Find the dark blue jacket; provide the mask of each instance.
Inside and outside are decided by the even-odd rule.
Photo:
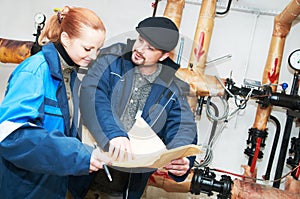
[[[109,140],[121,136],[127,137],[127,133],[122,124],[120,118],[129,100],[133,82],[134,66],[131,60],[131,53],[133,41],[128,40],[127,45],[119,43],[102,50],[100,55],[95,61],[82,82],[80,98],[80,108],[84,124],[85,124],[93,135],[97,142],[103,149],[107,150]],[[162,62],[163,65],[161,73],[152,86],[150,93],[143,110],[141,116],[158,135],[169,149],[193,143],[197,144],[197,131],[192,112],[186,99],[186,95],[189,91],[188,84],[175,77],[175,72],[180,67],[169,58]],[[141,197],[149,177],[152,173],[132,173],[130,179],[129,198],[137,198]],[[186,175],[179,177],[172,176],[175,180],[180,181],[184,180]],[[193,163],[194,158],[191,158],[191,166]]]
[[[91,154],[91,148],[84,145],[76,138],[77,134],[76,127],[70,128],[70,118],[65,86],[63,79],[59,57],[57,51],[52,43],[50,43],[43,47],[41,51],[25,60],[18,66],[10,76],[5,97],[0,107],[0,198],[29,199],[39,199],[43,198],[60,199],[65,199],[68,182],[68,175],[85,175],[89,174],[89,166]],[[71,84],[74,85],[76,77],[76,72],[73,72]],[[77,118],[75,109],[75,119]]]

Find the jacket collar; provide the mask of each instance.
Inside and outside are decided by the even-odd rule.
[[[48,43],[42,47],[42,50],[44,54],[46,60],[49,66],[50,71],[52,76],[60,80],[63,80],[63,78],[61,70],[60,61],[59,56],[53,43]]]
[[[62,71],[59,56],[57,52],[58,51],[61,56],[66,63],[70,66],[75,66],[76,68],[79,67],[78,65],[73,62],[61,44],[57,43],[54,43],[56,44],[49,42],[51,43],[49,43],[42,47],[42,50],[46,59],[46,60],[49,65],[50,71],[52,76],[58,79],[63,80]]]
[[[75,64],[67,53],[65,49],[62,45],[61,43],[57,42],[58,43],[54,43],[54,45],[57,50],[63,59],[66,63],[66,64],[70,66],[73,66],[80,67],[76,64]]]

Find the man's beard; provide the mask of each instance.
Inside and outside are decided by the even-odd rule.
[[[142,54],[135,50],[133,50],[132,55],[132,61],[137,65],[144,65],[145,61],[145,58]]]

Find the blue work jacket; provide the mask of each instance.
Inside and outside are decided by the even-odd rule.
[[[131,52],[134,41],[128,40],[127,44],[118,43],[101,50],[101,54],[95,61],[82,82],[80,98],[80,108],[83,122],[93,135],[97,142],[103,149],[107,150],[109,140],[121,136],[128,137],[127,133],[120,119],[129,101],[133,83],[134,69],[135,66],[131,60]],[[162,70],[159,76],[152,85],[152,88],[144,106],[141,116],[157,134],[164,143],[168,149],[175,148],[184,145],[197,143],[197,132],[193,114],[187,101],[186,95],[189,91],[189,85],[175,77],[175,72],[180,67],[169,58],[161,62]],[[145,188],[148,178],[152,173],[135,173],[131,173],[128,198],[140,198]],[[187,175],[181,176],[182,177],[172,176],[176,181],[181,181],[185,179]],[[191,165],[192,167],[194,158],[190,158]]]
[[[41,51],[25,60],[15,68],[9,79],[5,96],[0,107],[0,198],[29,199],[39,199],[43,198],[60,199],[65,199],[68,183],[68,175],[88,175],[92,147],[84,146],[77,137],[77,132],[74,124],[71,129],[69,110],[65,86],[61,69],[60,60],[55,46],[51,43],[44,46]],[[76,71],[73,71],[71,85],[73,87],[76,77]],[[76,107],[74,113],[74,118],[77,119]]]

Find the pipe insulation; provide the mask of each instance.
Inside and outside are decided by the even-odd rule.
[[[275,92],[277,88],[278,81],[280,73],[282,59],[286,37],[288,34],[292,25],[293,21],[297,18],[300,13],[300,0],[292,0],[282,12],[274,18],[274,24],[272,36],[269,50],[268,55],[263,74],[262,80],[262,84],[272,84],[272,91]],[[256,128],[259,130],[266,130],[267,122],[271,112],[272,106],[268,106],[267,108],[263,108],[259,106],[257,108],[255,120],[252,128]]]

